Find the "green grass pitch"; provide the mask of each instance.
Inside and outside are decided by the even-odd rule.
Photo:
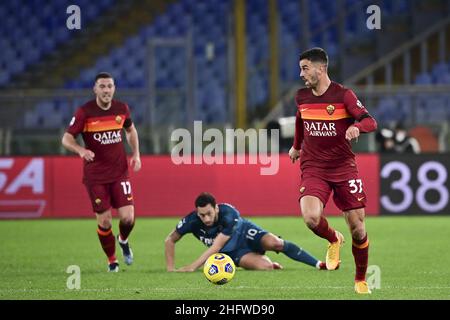
[[[380,269],[380,289],[374,289],[372,296],[357,296],[353,291],[354,262],[351,252],[351,239],[342,217],[329,218],[330,225],[342,231],[347,240],[342,249],[340,270],[334,271],[319,271],[291,260],[282,254],[268,253],[269,257],[285,266],[284,270],[268,271],[248,271],[238,268],[232,282],[223,286],[214,286],[205,279],[201,270],[193,273],[166,273],[164,259],[164,239],[179,220],[174,218],[138,218],[130,240],[135,256],[135,263],[129,267],[124,264],[119,250],[120,273],[106,273],[106,260],[98,242],[95,219],[71,220],[53,220],[1,221],[0,299],[195,299],[394,299],[450,299],[450,254],[448,249],[450,236],[450,217],[387,217],[367,218],[366,225],[369,233],[370,245],[369,265],[377,265]],[[250,219],[265,229],[296,243],[320,259],[324,259],[327,243],[308,230],[300,217],[287,217],[268,218],[257,217]],[[193,261],[204,249],[203,245],[191,235],[187,235],[176,246],[176,266],[180,267]],[[69,275],[66,271],[69,265],[78,265],[81,271],[81,289],[69,290],[66,285]],[[115,219],[113,231],[117,234],[118,226]]]

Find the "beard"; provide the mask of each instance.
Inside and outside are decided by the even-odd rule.
[[[108,96],[101,96],[99,97],[101,102],[105,104],[109,103],[110,101],[111,103],[112,97],[111,95],[106,95]]]
[[[309,79],[303,79],[306,87],[309,88],[315,88],[317,86],[318,80],[316,76],[310,76],[312,77],[308,80]]]

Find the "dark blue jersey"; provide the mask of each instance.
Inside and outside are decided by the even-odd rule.
[[[218,220],[210,227],[206,226],[197,215],[197,211],[193,211],[182,219],[178,224],[175,230],[182,236],[188,233],[192,233],[195,237],[204,243],[208,247],[212,245],[215,237],[220,233],[231,236],[240,228],[244,221],[237,209],[228,204],[219,204],[219,209]],[[225,246],[230,245],[232,241],[230,239]]]

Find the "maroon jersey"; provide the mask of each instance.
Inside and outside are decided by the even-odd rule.
[[[298,151],[301,147],[302,153],[300,159],[302,171],[318,173],[330,181],[338,181],[352,172],[357,172],[355,156],[351,149],[351,144],[345,137],[346,131],[350,125],[354,124],[356,120],[362,122],[355,124],[362,132],[369,132],[375,130],[376,126],[375,120],[371,118],[367,110],[352,91],[332,81],[325,93],[320,96],[316,96],[312,93],[312,89],[305,88],[298,90],[296,97],[297,110],[296,129],[294,147]]]
[[[130,112],[128,106],[120,101],[112,100],[111,107],[107,110],[103,110],[97,105],[96,100],[92,100],[78,108],[73,118],[67,131],[75,137],[81,132],[86,148],[95,153],[94,161],[89,162],[84,160],[84,173],[83,182],[88,185],[109,183],[122,179],[128,179],[128,167],[126,154],[124,146],[122,142],[122,129],[131,126]]]

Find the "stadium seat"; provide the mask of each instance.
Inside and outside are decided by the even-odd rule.
[[[44,0],[37,0],[33,1],[7,1],[2,4],[0,12],[0,18],[2,22],[0,25],[0,32],[2,35],[2,52],[4,49],[9,56],[14,51],[14,56],[8,58],[8,61],[14,61],[13,66],[0,69],[0,73],[6,72],[8,75],[1,78],[5,79],[11,79],[13,75],[19,74],[24,71],[32,65],[39,62],[44,55],[54,50],[57,45],[60,45],[69,40],[74,35],[65,27],[66,13],[66,8],[73,3],[69,0],[65,0],[49,2]],[[104,0],[100,1],[78,1],[77,4],[83,7],[83,24],[86,24],[94,20],[106,8],[112,4],[116,0]],[[19,42],[15,39],[21,39]]]
[[[377,107],[374,112],[376,119],[382,123],[386,123],[393,122],[403,121],[406,116],[403,111],[401,104],[398,99],[393,96],[389,96],[380,100]]]
[[[24,127],[27,128],[37,128],[42,126],[42,120],[40,116],[34,113],[36,112],[33,111],[26,111],[24,117]]]
[[[432,77],[427,73],[422,73],[418,75],[415,80],[415,84],[426,85],[432,84]]]
[[[120,88],[146,88],[148,75],[147,66],[148,52],[146,48],[149,40],[155,37],[176,38],[186,36],[188,31],[193,31],[193,46],[196,71],[196,91],[202,100],[206,100],[208,82],[214,81],[214,97],[221,97],[226,94],[229,83],[228,74],[228,38],[229,18],[233,5],[233,0],[181,0],[168,5],[167,10],[127,39],[98,59],[72,79],[68,80],[64,87],[69,88],[87,88],[92,86],[92,78],[98,71],[109,71],[114,75]],[[72,35],[65,29],[54,28],[58,21],[52,18],[54,11],[66,8],[70,1],[62,0],[55,3],[41,0],[27,2],[26,9],[18,10],[18,6],[12,1],[0,8],[0,18],[4,17],[1,31],[15,32],[22,38],[29,35],[19,49],[9,36],[0,39],[4,55],[10,57],[0,59],[0,84],[8,82],[12,75],[23,70],[65,41]],[[267,62],[269,57],[268,20],[268,6],[266,1],[248,0],[247,5],[247,36],[248,103],[251,110],[267,102],[269,94]],[[299,83],[298,56],[302,34],[301,3],[297,0],[279,0],[277,4],[279,9],[280,77],[280,86]],[[186,63],[183,53],[174,54],[167,50],[157,49],[155,60],[157,86],[161,88],[183,88],[186,84],[185,70]],[[319,0],[309,2],[310,25],[315,29],[326,24],[337,15],[337,4],[333,1]],[[366,29],[358,27],[366,17],[365,10],[346,16],[346,36],[351,42],[369,38]],[[337,28],[330,28],[312,39],[311,45],[324,46],[333,62],[338,53]],[[87,5],[86,17],[83,23],[87,23],[100,15],[109,6],[113,5],[116,0],[102,0],[94,2],[82,0],[76,3]],[[444,66],[439,66],[433,75],[427,74],[418,76],[414,82],[419,84],[450,83],[450,72],[443,72]],[[382,118],[387,116],[391,110],[397,110],[395,117],[408,116],[406,104],[394,97],[395,103],[381,102],[378,109]],[[406,0],[381,1],[383,15],[389,16],[409,9],[412,5]],[[25,16],[31,12],[38,12],[38,15],[24,21],[24,28],[17,28],[18,17]],[[214,44],[214,60],[206,61],[205,48],[208,43]],[[346,0],[346,9],[361,5],[360,0]],[[369,58],[365,57],[353,63],[359,67]],[[217,107],[211,106],[211,114],[216,113],[223,105]],[[8,15],[15,10],[21,11],[16,15]],[[38,44],[38,50],[28,50]],[[24,62],[14,62],[17,57]],[[207,102],[203,102],[202,107],[206,107]],[[26,33],[22,30],[34,30]],[[22,59],[22,52],[27,56]]]

